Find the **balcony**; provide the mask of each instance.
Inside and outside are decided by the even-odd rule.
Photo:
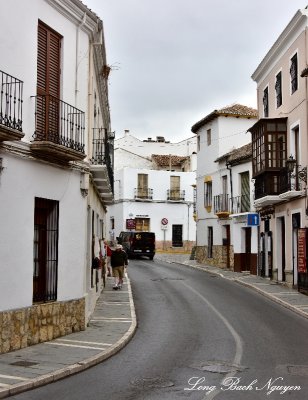
[[[290,173],[286,167],[280,169],[280,171],[272,172],[269,171],[256,177],[255,184],[255,207],[264,207],[290,200],[303,195],[303,185],[299,178],[300,176],[300,166],[296,164],[294,173]]]
[[[176,202],[186,201],[185,200],[185,190],[175,190],[169,189],[171,190],[167,190],[167,201]]]
[[[5,141],[20,140],[24,135],[22,132],[22,106],[23,102],[22,98],[23,94],[23,82],[16,78],[0,70],[0,83],[1,87],[0,96],[0,142]]]
[[[134,198],[135,200],[144,201],[152,201],[153,199],[153,189],[149,188],[135,188],[134,191]]]
[[[230,201],[229,196],[228,194],[222,194],[214,196],[214,212],[217,216],[219,218],[228,218],[231,213]]]
[[[101,197],[105,204],[112,204],[114,197],[114,183],[113,160],[114,133],[108,133],[106,128],[93,128],[92,153],[92,157],[90,160],[90,171],[91,171],[94,183]]]
[[[85,157],[85,146],[84,142],[85,120],[85,113],[51,95],[36,95],[35,98],[35,132],[33,135],[33,142],[31,142],[31,150],[36,154],[42,157],[53,160],[54,159],[66,162],[71,161],[82,161]]]
[[[231,206],[230,208],[232,212],[232,214],[238,214],[247,212],[251,211],[250,195],[248,194],[243,195],[237,196],[232,198],[230,202],[231,202]]]

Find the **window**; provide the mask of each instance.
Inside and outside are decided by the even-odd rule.
[[[269,101],[268,97],[269,95],[268,88],[267,86],[264,90],[263,95],[263,111],[264,117],[268,117],[269,113],[269,103],[268,105]]]
[[[247,171],[240,174],[241,195],[241,205],[240,212],[246,212],[250,211],[250,188],[249,171]]]
[[[228,211],[229,209],[228,204],[229,206],[228,188],[228,179],[227,175],[223,175],[225,176],[222,176],[222,211]]]
[[[298,88],[298,61],[297,54],[295,54],[291,59],[290,73],[291,83],[291,94],[293,94]]]
[[[276,89],[276,107],[279,108],[282,104],[282,75],[280,71],[276,76],[275,91]]]
[[[150,219],[148,218],[135,218],[136,227],[136,231],[150,231]]]
[[[207,207],[211,207],[212,205],[212,183],[211,181],[209,182],[205,182],[204,185],[204,206]]]
[[[59,135],[59,120],[60,106],[59,102],[60,86],[60,62],[61,36],[41,22],[38,23],[38,39],[37,62],[37,94],[36,135],[40,140],[44,139],[47,132],[49,139],[56,142]]]
[[[210,146],[211,144],[211,129],[208,129],[207,132],[207,145]]]
[[[33,302],[47,302],[57,300],[58,263],[58,236],[59,214],[59,203],[60,202],[41,198],[35,198],[34,213],[34,259],[33,282]]]
[[[180,189],[180,176],[170,176],[170,189],[169,196],[168,196],[170,200],[179,200],[181,196]]]
[[[208,253],[207,257],[209,258],[213,258],[213,227],[208,227]]]
[[[200,151],[200,135],[198,135],[197,138],[197,151]]]
[[[148,174],[138,174],[138,182],[137,193],[137,197],[142,198],[148,198]]]

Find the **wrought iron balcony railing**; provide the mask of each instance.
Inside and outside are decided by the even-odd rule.
[[[250,195],[246,194],[247,195],[242,195],[234,197],[230,200],[231,204],[231,206],[230,208],[233,214],[235,214],[247,212],[251,211],[251,208]]]
[[[113,161],[114,157],[114,133],[108,135],[107,128],[93,128],[92,153],[92,157],[89,161],[94,165],[106,165],[108,173],[110,183],[113,191],[114,183],[114,165]]]
[[[231,213],[230,203],[228,194],[222,194],[214,196],[214,212],[215,214],[222,213]]]
[[[167,190],[167,200],[170,201],[184,201],[185,199],[185,190],[174,190],[171,189]]]
[[[288,191],[301,191],[303,188],[303,181],[308,178],[307,177],[303,179],[303,174],[305,170],[300,165],[296,165],[292,174],[287,168],[283,168],[281,171],[280,176],[280,193],[284,193]]]
[[[0,83],[1,87],[0,98],[0,124],[9,128],[17,130],[22,132],[22,110],[23,98],[22,100],[23,92],[23,82],[20,80],[0,70]]]
[[[33,136],[34,141],[45,141],[64,146],[68,148],[84,154],[85,152],[84,136],[85,126],[85,113],[78,109],[51,95],[37,95],[36,98],[35,114],[36,124],[35,132]]]
[[[137,199],[149,200],[153,200],[153,189],[149,188],[135,188],[134,191],[135,193],[134,198]]]

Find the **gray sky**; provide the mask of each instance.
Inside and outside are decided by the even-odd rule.
[[[250,77],[262,59],[297,11],[308,4],[308,0],[132,0],[83,0],[83,2],[103,20],[108,64],[113,67],[109,80],[109,93],[111,112],[112,130],[116,130],[116,138],[121,137],[125,129],[129,129],[131,133],[141,139],[150,137],[163,136],[168,140],[176,142],[192,136],[191,126],[196,122],[214,110],[236,102],[249,106],[256,107],[256,85]]]

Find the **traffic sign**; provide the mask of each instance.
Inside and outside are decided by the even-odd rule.
[[[247,226],[258,226],[260,223],[259,214],[257,213],[249,213],[247,216]]]
[[[162,218],[161,223],[163,225],[168,225],[168,219],[166,218]]]

